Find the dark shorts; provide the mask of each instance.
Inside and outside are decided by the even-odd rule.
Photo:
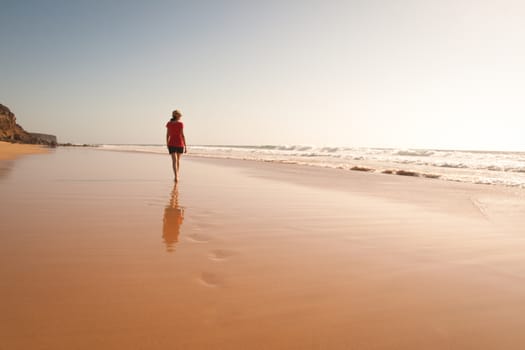
[[[184,153],[184,147],[168,146],[168,149],[170,154],[175,153]]]

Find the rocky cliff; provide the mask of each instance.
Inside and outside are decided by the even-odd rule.
[[[16,123],[16,118],[14,114],[9,110],[9,108],[1,104],[0,105],[0,140],[6,141],[17,142],[30,143],[31,137],[29,133],[24,130],[21,126]]]
[[[0,105],[0,141],[16,142],[20,143],[41,144],[52,146],[57,146],[57,138],[53,135],[34,133],[30,133],[24,130],[20,125],[16,123],[16,118],[9,108],[1,104]]]
[[[45,134],[37,133],[30,133],[30,134],[33,139],[34,143],[51,145],[56,146],[57,144],[57,137],[54,135]]]

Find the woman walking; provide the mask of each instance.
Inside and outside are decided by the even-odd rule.
[[[182,116],[181,111],[175,110],[172,114],[172,118],[166,125],[167,130],[166,139],[167,146],[172,159],[172,163],[174,175],[174,181],[178,182],[179,177],[180,159],[181,155],[187,151],[185,138],[183,130],[183,124],[180,120]]]

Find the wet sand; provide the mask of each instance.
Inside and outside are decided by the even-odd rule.
[[[16,144],[0,141],[0,178],[7,176],[11,169],[14,159],[27,155],[48,153],[50,149],[40,145]]]
[[[427,349],[522,349],[525,344],[522,328],[525,323],[525,202],[523,190],[447,182],[437,180],[253,162],[183,158],[180,185],[173,186],[168,156],[109,152],[84,149],[59,149],[46,157],[34,156],[16,159],[8,177],[0,177],[0,311],[0,349]]]

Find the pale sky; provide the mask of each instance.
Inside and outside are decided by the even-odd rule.
[[[0,102],[10,107],[23,127],[31,131],[56,134],[61,142],[90,143],[134,143],[163,144],[166,124],[174,108],[182,110],[188,144],[276,144],[335,145],[370,147],[525,150],[525,1],[480,0],[238,1],[46,1],[0,0]]]

